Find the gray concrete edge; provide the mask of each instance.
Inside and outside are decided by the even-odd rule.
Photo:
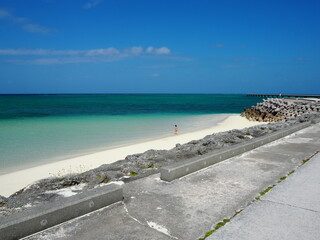
[[[248,151],[252,150],[266,144],[279,139],[300,130],[310,126],[320,121],[313,121],[312,123],[308,122],[289,127],[285,129],[254,139],[232,146],[227,149],[223,149],[216,152],[212,154],[208,154],[204,156],[192,158],[186,161],[182,162],[178,162],[162,168],[160,170],[160,179],[166,181],[173,181],[173,180],[195,172],[227,159],[241,154]]]
[[[13,239],[18,239],[43,230],[69,220],[83,215],[109,205],[123,200],[123,190],[121,185],[111,183],[107,185],[98,187],[93,189],[89,189],[73,196],[64,198],[54,202],[33,207],[24,211],[7,217],[5,222],[0,224],[0,235],[2,240]]]

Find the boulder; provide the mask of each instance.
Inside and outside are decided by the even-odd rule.
[[[6,204],[7,200],[7,198],[5,198],[5,197],[0,195],[0,207]]]

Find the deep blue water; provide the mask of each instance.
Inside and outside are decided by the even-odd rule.
[[[259,102],[262,98],[250,97],[243,95],[177,95],[173,94],[159,95],[120,95],[0,95],[0,174],[27,167],[51,162],[69,157],[106,149],[138,141],[172,135],[173,125],[178,123],[181,133],[194,131],[209,127],[224,119],[228,113],[241,113],[244,107],[249,107]]]
[[[253,97],[248,97],[244,95],[220,95],[166,94],[139,94],[135,95],[116,94],[112,95],[0,95],[0,119],[5,119],[38,117],[88,115],[120,115],[143,114],[201,114],[224,113],[240,113],[244,107],[249,107],[262,100],[261,98]]]

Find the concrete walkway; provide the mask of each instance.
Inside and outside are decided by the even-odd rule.
[[[268,240],[266,239],[279,240],[287,239],[294,240],[320,240],[320,154],[318,154],[301,167],[284,181],[275,187],[258,201],[249,206],[227,224],[207,238],[209,240],[225,240],[236,239],[247,240],[251,239]]]
[[[24,239],[140,239],[175,239],[192,240],[203,238],[207,232],[215,228],[216,224],[224,219],[232,220],[206,239],[296,239],[292,235],[298,236],[302,239],[314,239],[319,235],[320,223],[319,212],[320,192],[318,173],[320,172],[319,157],[315,157],[298,169],[303,160],[307,159],[320,149],[320,124],[317,124],[286,137],[236,157],[231,158],[205,169],[168,183],[160,180],[159,173],[124,185],[124,192],[125,200],[121,202],[31,236]],[[275,188],[261,200],[255,200],[264,189],[277,183]],[[278,185],[278,180],[293,170],[297,171]],[[277,235],[276,229],[270,230],[272,225],[285,235]],[[266,235],[269,231],[274,231],[274,235]],[[243,209],[241,213],[234,217],[235,213]],[[294,185],[299,185],[300,189],[293,188]],[[289,219],[294,222],[288,224]],[[288,209],[294,209],[291,213]],[[280,189],[277,194],[273,193]]]

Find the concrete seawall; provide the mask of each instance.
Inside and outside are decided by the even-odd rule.
[[[0,225],[0,240],[18,239],[43,230],[69,220],[83,215],[119,201],[122,201],[123,197],[123,193],[122,186],[115,184],[110,184],[108,185],[88,190],[73,196],[61,199],[61,200],[51,203],[37,206],[19,213],[9,216],[5,218],[6,222]]]
[[[244,210],[234,218],[241,215],[249,205],[262,201],[261,193],[273,185],[281,185],[293,176],[310,163],[319,159],[311,159],[314,154],[320,150],[320,124],[315,124],[269,144],[264,145],[253,150],[226,160],[171,182],[159,181],[160,173],[156,174],[127,183],[123,185],[124,201],[99,210],[83,217],[72,220],[25,238],[27,240],[37,240],[41,239],[60,240],[75,239],[79,240],[96,239],[144,239],[171,240],[176,239],[191,240],[204,238],[222,222],[231,219],[225,227],[232,223],[234,215]],[[318,219],[314,218],[310,221],[299,218],[300,214],[292,215],[287,215],[287,207],[281,204],[279,213],[286,213],[278,218],[273,215],[274,211],[263,211],[261,215],[254,214],[255,219],[248,221],[225,239],[234,239],[234,235],[239,239],[244,239],[241,234],[254,232],[250,227],[254,221],[258,233],[249,239],[276,239],[280,236],[277,231],[264,226],[288,226],[292,229],[283,228],[285,234],[290,233],[298,239],[310,239],[309,235],[317,238],[318,232],[311,229],[317,229]],[[316,214],[308,209],[318,210],[304,204],[313,203],[320,208],[315,187],[318,182],[315,177],[320,168],[316,167],[313,171],[315,175],[303,174],[308,183],[313,182],[310,186],[305,182],[295,183],[300,189],[295,195],[289,194],[285,196],[285,200],[294,200],[294,196],[303,196],[302,201],[305,212],[309,212],[306,219],[311,219],[310,214]],[[272,237],[263,238],[264,233],[271,233]],[[273,191],[273,187],[266,195]],[[260,196],[261,200],[254,200]],[[295,207],[288,206],[295,211]],[[261,222],[260,226],[255,223]]]
[[[214,153],[215,154],[209,154],[205,156],[198,157],[189,159],[186,161],[177,163],[164,167],[160,169],[160,178],[165,181],[171,181],[202,169],[227,159],[251,150],[271,142],[291,134],[306,127],[311,126],[312,122],[306,122],[296,126],[292,126],[287,128],[265,136],[232,146]]]
[[[1,239],[18,239],[32,234],[69,220],[83,215],[119,201],[123,200],[123,192],[122,187],[116,184],[110,184],[105,186],[95,188],[67,198],[52,203],[36,206],[19,213],[0,219],[0,221],[5,220],[5,223],[1,221],[0,228],[0,233]],[[160,169],[160,179],[167,181],[171,181],[202,169],[214,164],[256,148],[291,134],[320,121],[313,121],[292,126],[265,136],[250,140],[246,142],[238,144],[208,155],[190,159],[184,162],[177,163]]]

